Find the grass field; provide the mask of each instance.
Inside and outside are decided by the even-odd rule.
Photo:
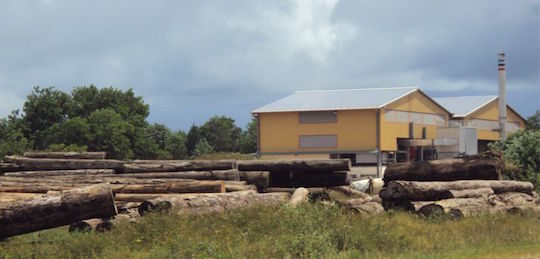
[[[0,243],[0,257],[5,258],[283,258],[468,258],[474,257],[483,258],[540,258],[540,214],[512,215],[488,215],[457,220],[429,219],[403,212],[390,212],[376,217],[364,218],[336,207],[325,207],[315,204],[307,204],[296,209],[285,207],[276,208],[262,207],[204,216],[184,215],[165,215],[157,214],[146,216],[140,224],[123,223],[109,233],[68,233],[65,227],[19,236]]]

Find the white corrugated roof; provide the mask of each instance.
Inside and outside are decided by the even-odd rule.
[[[488,96],[470,96],[448,97],[439,97],[433,98],[434,100],[452,113],[454,117],[464,117],[479,109],[497,98],[497,96],[490,95]]]
[[[290,95],[271,103],[254,110],[252,113],[279,112],[300,111],[344,110],[365,109],[374,109],[383,107],[388,104],[419,89],[416,87],[397,87],[395,88],[373,88],[353,89],[331,90],[303,91],[297,91]]]

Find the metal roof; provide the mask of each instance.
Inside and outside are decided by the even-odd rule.
[[[416,87],[397,87],[395,88],[373,88],[353,89],[331,90],[303,91],[297,91],[290,95],[271,103],[254,110],[252,113],[281,112],[302,111],[346,110],[365,109],[375,109],[380,108],[415,91],[420,90]]]
[[[488,96],[470,96],[448,97],[437,97],[433,98],[434,100],[452,113],[454,117],[465,117],[491,102],[497,99],[497,96],[492,95]]]

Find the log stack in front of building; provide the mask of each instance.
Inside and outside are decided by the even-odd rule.
[[[398,208],[418,212],[426,216],[437,215],[445,215],[453,217],[464,217],[487,213],[498,213],[510,211],[533,210],[540,209],[536,203],[538,198],[530,182],[502,180],[502,160],[496,156],[486,157],[458,158],[419,162],[399,163],[389,165],[386,170],[384,178],[385,186],[379,194],[382,199],[385,209],[393,209]]]
[[[320,188],[348,184],[346,174],[350,169],[350,160],[289,160],[285,161],[183,160],[124,160],[105,159],[105,152],[87,152],[83,153],[63,152],[29,152],[21,156],[6,156],[0,166],[0,239],[33,231],[71,224],[70,230],[103,230],[110,229],[118,219],[126,219],[135,223],[140,216],[152,211],[168,211],[172,209],[196,213],[211,213],[263,204],[272,206],[289,202],[291,193],[286,191],[271,191],[272,186],[284,186],[280,180],[282,175],[294,176],[298,174],[287,187],[316,186]],[[294,204],[299,204],[304,200],[296,198]]]

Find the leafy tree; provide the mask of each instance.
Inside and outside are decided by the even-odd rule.
[[[21,128],[14,124],[13,125],[14,121],[7,119],[0,119],[0,158],[3,158],[5,155],[20,154],[29,149],[31,149],[32,143],[25,137]]]
[[[133,126],[122,119],[121,115],[110,109],[101,109],[93,112],[88,118],[88,122],[90,129],[90,135],[89,150],[97,150],[106,151],[111,158],[132,158],[133,156],[129,134],[134,131]]]
[[[241,136],[240,147],[240,152],[245,153],[253,153],[257,151],[257,137],[258,131],[257,126],[258,128],[257,120],[258,119],[254,118],[248,123],[246,131],[243,132]]]
[[[166,142],[166,149],[169,154],[170,154],[172,159],[186,159],[188,156],[186,145],[187,136],[186,135],[183,131],[179,131],[169,136]]]
[[[71,97],[67,94],[61,91],[57,90],[53,87],[43,88],[36,86],[30,95],[28,95],[23,107],[24,114],[23,119],[25,137],[33,140],[35,149],[45,149],[46,147],[45,136],[46,138],[47,129],[56,123],[62,123],[67,118],[72,104]]]
[[[527,129],[531,129],[540,130],[540,110],[537,110],[534,115],[533,115],[527,119],[526,127]]]
[[[196,125],[192,125],[187,135],[186,142],[186,149],[188,153],[189,156],[193,156],[194,151],[197,144],[200,140],[200,138],[201,138],[199,129]]]
[[[193,154],[194,157],[198,157],[209,154],[214,152],[214,148],[207,142],[205,138],[201,138],[197,144],[196,145]]]
[[[88,148],[87,146],[80,146],[73,144],[69,145],[61,144],[51,144],[46,151],[53,152],[85,152],[89,149]]]
[[[493,143],[489,145],[490,149],[502,152],[503,155],[506,162],[506,168],[505,177],[511,179],[530,181],[539,186],[540,182],[538,182],[540,175],[540,129],[527,129],[509,135],[506,140]]]
[[[242,131],[240,128],[235,125],[234,119],[223,116],[214,116],[208,120],[205,124],[201,126],[200,131],[201,137],[205,139],[217,152],[239,152],[239,139],[241,135]]]

